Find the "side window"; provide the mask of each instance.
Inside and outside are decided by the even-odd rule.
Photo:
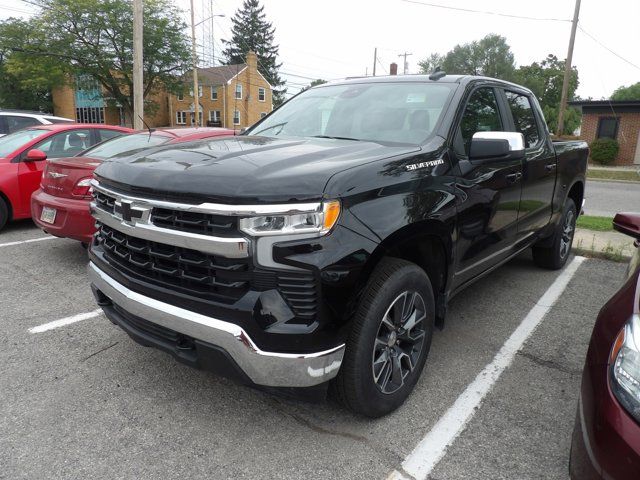
[[[50,137],[32,148],[41,150],[46,153],[48,158],[72,157],[86,149],[92,145],[90,134],[90,130],[86,129],[80,129],[63,132]]]
[[[100,129],[99,132],[100,137],[100,141],[104,141],[113,138],[120,136],[124,133],[116,130],[102,129]]]
[[[457,153],[468,156],[472,137],[474,133],[482,131],[504,131],[501,119],[496,96],[493,88],[481,88],[472,93],[469,99],[462,118],[458,133],[458,138],[456,142],[456,149]]]
[[[505,91],[506,99],[513,117],[516,130],[524,135],[525,141],[525,147],[529,148],[536,145],[541,138],[533,109],[529,98],[524,95],[509,91]]]
[[[41,124],[34,118],[18,116],[5,116],[9,133],[11,133],[20,129],[35,125]]]

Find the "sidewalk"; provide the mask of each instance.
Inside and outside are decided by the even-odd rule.
[[[573,245],[575,251],[581,255],[604,258],[616,261],[625,261],[632,256],[635,250],[634,244],[634,240],[630,237],[614,231],[602,232],[578,228],[576,228]]]

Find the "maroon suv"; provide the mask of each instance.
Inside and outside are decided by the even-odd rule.
[[[615,480],[630,479],[640,479],[640,278],[640,249],[637,247],[628,269],[627,278],[623,286],[607,303],[600,312],[593,331],[583,373],[581,392],[573,437],[570,464],[570,472],[572,480],[609,479]],[[617,214],[614,220],[614,229],[637,238],[635,246],[639,247],[640,235],[640,214]]]

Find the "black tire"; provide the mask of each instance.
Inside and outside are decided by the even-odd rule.
[[[384,258],[371,275],[357,309],[347,344],[341,370],[332,383],[332,392],[338,401],[354,412],[370,417],[380,417],[398,408],[411,393],[421,374],[430,348],[434,328],[435,310],[434,296],[428,275],[419,267],[411,262],[394,258]],[[393,329],[401,325],[410,327]]]
[[[7,206],[5,202],[1,197],[0,200],[0,230],[2,230],[7,223],[9,219],[9,211]]]
[[[563,212],[551,242],[547,246],[533,246],[533,259],[536,265],[543,268],[554,270],[562,268],[566,263],[570,255],[573,239],[575,232],[575,226],[577,218],[577,211],[573,199],[567,198],[563,208]]]

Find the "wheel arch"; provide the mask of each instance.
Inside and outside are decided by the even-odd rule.
[[[447,296],[452,269],[453,247],[451,228],[438,220],[427,220],[406,226],[386,237],[371,254],[368,261],[360,275],[357,291],[362,291],[373,271],[383,258],[388,257],[400,258],[416,264],[426,272],[432,284],[436,306],[436,324],[442,328],[446,312]]]

